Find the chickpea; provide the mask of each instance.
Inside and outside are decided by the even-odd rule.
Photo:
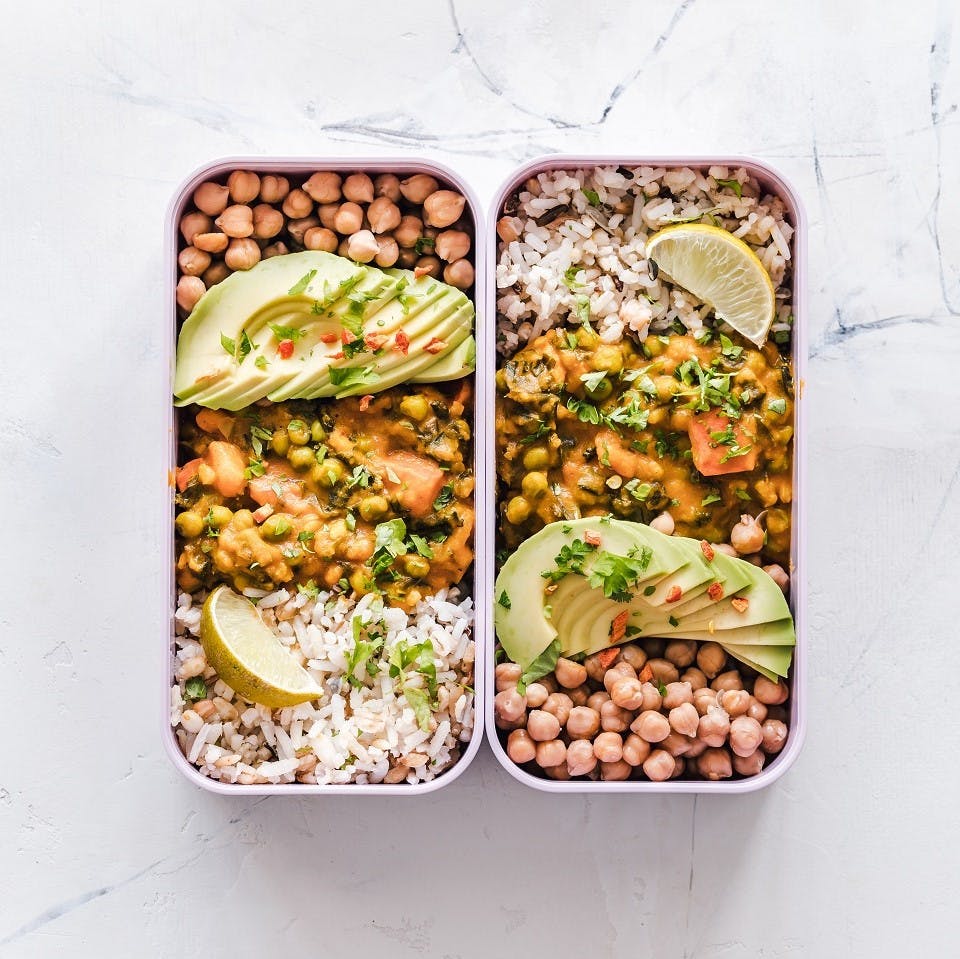
[[[673,518],[669,512],[664,512],[653,518],[650,523],[650,527],[659,531],[667,535],[672,535],[675,529],[675,523]]]
[[[565,763],[560,765],[549,767],[543,767],[543,773],[547,778],[558,781],[567,781],[571,778]]]
[[[400,222],[393,232],[394,237],[399,246],[404,249],[411,249],[415,247],[417,242],[422,235],[423,227],[423,222],[417,217],[410,215],[406,215],[401,218]]]
[[[287,195],[282,204],[282,211],[289,219],[302,219],[310,215],[313,209],[313,202],[310,196],[302,189],[293,189]]]
[[[475,277],[474,267],[466,258],[456,260],[444,268],[443,273],[444,282],[459,289],[467,289],[473,284]]]
[[[505,243],[510,243],[518,240],[520,235],[516,227],[515,219],[508,216],[504,216],[497,221],[496,228],[499,239]]]
[[[260,178],[257,174],[247,171],[235,170],[228,177],[227,184],[231,198],[237,203],[249,203],[258,197],[260,190]]]
[[[739,522],[732,528],[730,536],[730,543],[739,555],[744,555],[759,552],[763,547],[765,540],[765,532],[756,519],[748,514],[742,514]]]
[[[261,250],[254,239],[232,239],[224,257],[226,265],[232,270],[239,271],[251,269],[261,260]]]
[[[790,579],[786,571],[778,564],[770,564],[762,567],[765,572],[773,579],[784,594],[788,596]]]
[[[619,654],[623,661],[629,664],[635,671],[639,672],[647,662],[647,656],[642,648],[633,643],[629,643],[619,647]]]
[[[345,202],[338,209],[334,219],[334,228],[340,235],[349,236],[361,230],[363,222],[363,209],[354,202]]]
[[[633,767],[639,766],[646,760],[650,753],[651,749],[650,744],[632,732],[624,739],[622,750],[622,756],[623,760]]]
[[[585,706],[590,694],[590,688],[585,684],[567,691],[573,706]]]
[[[567,747],[562,740],[555,738],[548,741],[538,741],[536,747],[536,763],[542,767],[554,767],[559,765],[565,763]]]
[[[689,759],[693,759],[699,756],[709,748],[706,743],[698,738],[694,738],[691,742],[685,755]]]
[[[697,736],[709,746],[714,747],[719,747],[725,744],[730,728],[730,720],[728,714],[720,706],[712,705],[708,709],[706,714],[701,716],[698,723]]]
[[[210,524],[214,529],[221,529],[227,526],[233,518],[233,511],[223,505],[216,505],[210,508],[208,515]]]
[[[306,447],[294,447],[289,450],[287,454],[287,458],[293,468],[299,471],[308,469],[318,464],[322,468],[323,464],[316,463],[314,450]]]
[[[712,545],[715,551],[720,552],[724,554],[735,558],[738,557],[737,551],[731,546],[725,543],[713,543]]]
[[[768,707],[764,704],[759,702],[755,697],[751,696],[748,703],[746,714],[762,723],[765,721],[768,715]]]
[[[713,781],[729,778],[732,774],[731,756],[724,748],[710,748],[697,758],[697,771],[703,778]]]
[[[232,272],[223,261],[214,261],[208,269],[204,273],[202,278],[207,290],[226,278]]]
[[[509,722],[513,722],[520,718],[526,711],[526,702],[523,696],[518,693],[516,686],[496,694],[494,700],[495,716]]]
[[[229,198],[229,187],[208,180],[198,186],[193,195],[193,201],[198,210],[211,217],[216,216],[223,212],[227,205]]]
[[[573,739],[591,739],[600,731],[600,714],[595,710],[587,706],[583,705],[573,707],[570,711],[565,728],[568,735]]]
[[[603,704],[611,701],[610,695],[605,691],[599,691],[592,694],[588,699],[585,705],[599,712]]]
[[[284,218],[282,212],[267,204],[259,204],[252,210],[253,222],[253,236],[259,239],[270,239],[280,233],[284,225]]]
[[[229,242],[229,237],[222,233],[218,232],[197,234],[194,238],[194,244],[195,248],[206,253],[221,253],[226,249]]]
[[[206,525],[203,518],[197,513],[193,511],[186,511],[177,515],[175,523],[178,532],[185,538],[194,538],[200,536],[203,532]]]
[[[659,710],[662,705],[662,698],[659,691],[659,688],[652,683],[648,682],[643,682],[643,700],[640,709],[644,711],[653,710]]]
[[[384,197],[397,204],[401,200],[400,182],[398,177],[393,174],[379,174],[374,179],[374,192],[376,197]]]
[[[567,689],[573,689],[583,684],[587,678],[586,668],[581,664],[565,658],[560,657],[557,662],[554,672],[558,683],[563,687]]]
[[[395,265],[399,256],[399,248],[394,238],[388,235],[380,236],[379,243],[379,249],[375,261],[377,265],[382,268],[388,268]]]
[[[603,682],[605,689],[610,692],[614,684],[624,678],[637,678],[635,670],[626,662],[622,660],[616,662],[604,673]]]
[[[470,249],[471,242],[469,234],[463,231],[453,230],[446,230],[438,234],[435,244],[435,252],[441,259],[450,263],[466,256]]]
[[[411,203],[419,205],[424,203],[428,196],[437,191],[439,186],[438,182],[434,177],[424,174],[415,174],[399,182],[399,189],[403,197]]]
[[[559,686],[552,673],[540,678],[539,683],[546,688],[549,694],[557,693],[559,690]]]
[[[510,733],[507,739],[507,753],[510,759],[520,765],[533,761],[536,754],[536,744],[530,737],[525,729],[516,729]]]
[[[706,676],[711,679],[721,672],[726,663],[727,656],[725,650],[717,643],[709,642],[700,646],[696,658],[698,666]]]
[[[441,265],[440,261],[437,257],[430,255],[424,255],[417,259],[414,270],[416,277],[429,276],[433,278],[439,277],[441,270]]]
[[[531,708],[538,708],[544,704],[549,694],[548,688],[538,681],[527,685],[525,694],[527,703]]]
[[[738,774],[746,776],[756,775],[762,771],[766,757],[763,751],[758,750],[748,756],[742,757],[735,755],[732,758],[733,768]]]
[[[660,658],[648,659],[647,665],[652,671],[655,680],[665,685],[679,681],[679,672],[675,666],[669,660]]]
[[[624,781],[630,778],[632,767],[625,760],[621,759],[615,762],[600,762],[600,777],[602,781]]]
[[[346,200],[356,203],[371,203],[374,199],[374,187],[371,179],[366,173],[358,172],[349,175],[343,183],[342,192]]]
[[[669,735],[671,728],[667,717],[654,710],[643,710],[631,725],[630,729],[644,740],[650,743],[659,743]]]
[[[371,203],[367,210],[367,216],[372,232],[378,234],[384,233],[393,230],[398,227],[401,221],[401,212],[394,202],[384,197],[379,197]]]
[[[379,251],[379,244],[373,233],[368,230],[360,230],[349,237],[347,250],[349,257],[357,262],[367,263],[374,259]]]
[[[199,276],[209,267],[212,258],[206,253],[193,246],[189,246],[180,251],[178,258],[178,264],[182,273],[189,276]]]
[[[738,756],[745,757],[755,752],[763,740],[763,731],[759,722],[745,715],[741,715],[733,719],[730,725],[729,742],[730,749]]]
[[[527,717],[525,712],[520,718],[514,721],[510,721],[501,718],[495,717],[495,724],[498,729],[507,730],[507,731],[525,728]],[[359,570],[356,572],[363,572]],[[361,590],[356,591],[361,592]]]
[[[198,277],[186,275],[179,278],[176,289],[176,301],[179,307],[187,312],[191,312],[206,290],[203,280]]]
[[[637,679],[623,677],[613,684],[610,690],[611,699],[618,706],[627,710],[636,710],[642,707],[644,697],[643,684]]]
[[[317,215],[320,221],[320,225],[329,230],[335,230],[335,223],[336,215],[340,207],[340,203],[331,203],[319,205],[317,209]]]
[[[527,717],[527,730],[531,737],[538,742],[554,740],[559,736],[562,724],[556,715],[545,710],[531,710]]]
[[[594,654],[585,658],[584,665],[587,671],[588,678],[596,682],[601,682],[606,670],[598,654]]]
[[[523,671],[519,665],[511,662],[505,662],[497,665],[495,669],[495,688],[499,692],[516,686],[520,679]]]
[[[659,743],[659,747],[667,751],[675,758],[686,755],[694,741],[693,737],[689,737],[674,730],[670,730],[672,731]]]
[[[666,781],[671,777],[676,767],[676,761],[667,751],[660,749],[652,751],[642,764],[643,770],[648,779],[655,782]]]
[[[622,749],[623,741],[618,732],[605,731],[598,734],[593,743],[594,754],[601,763],[609,763],[618,762],[622,757]]]
[[[262,259],[266,260],[272,257],[286,255],[289,251],[288,247],[281,241],[266,246],[262,251]]]
[[[754,684],[753,695],[759,702],[769,706],[782,704],[788,698],[788,691],[786,687],[782,682],[774,683],[762,676],[758,676]]]
[[[332,230],[322,227],[312,227],[303,234],[303,244],[307,250],[321,251],[331,253],[335,252],[339,243],[337,236]]]
[[[568,720],[571,711],[573,707],[572,701],[568,695],[558,692],[549,694],[543,705],[543,712],[547,714],[552,715],[556,718],[561,726],[565,726]]]
[[[215,222],[217,226],[223,233],[232,238],[242,239],[250,236],[253,232],[253,212],[250,207],[243,205],[234,205],[226,208],[217,218]]]
[[[682,704],[693,702],[693,691],[691,686],[687,683],[677,681],[666,685],[666,691],[663,697],[662,706],[665,709],[670,710]]]
[[[669,724],[676,732],[688,737],[693,737],[697,735],[700,718],[698,711],[692,702],[685,702],[669,710]]]
[[[343,182],[340,175],[332,171],[317,171],[303,185],[303,190],[309,198],[321,204],[337,203],[341,198],[341,187]]]
[[[680,669],[684,669],[691,666],[695,661],[698,645],[696,641],[688,640],[673,640],[667,644],[663,657]]]
[[[749,693],[742,689],[730,689],[720,691],[717,696],[717,702],[728,714],[732,718],[746,714],[750,703],[751,697]]]
[[[705,716],[709,707],[717,705],[717,693],[709,687],[703,687],[694,691],[693,703],[699,714]]]
[[[290,187],[287,177],[269,174],[261,177],[260,194],[261,199],[266,203],[275,204],[280,202],[288,195]]]
[[[567,770],[572,777],[586,775],[594,770],[597,764],[592,742],[586,739],[576,739],[568,745],[566,753]]]
[[[616,732],[623,732],[628,728],[633,716],[632,712],[619,706],[611,700],[601,704],[600,708],[601,726],[605,731]]]
[[[742,689],[743,685],[739,671],[735,669],[720,674],[714,678],[711,684],[711,688],[718,691],[722,691]]]
[[[390,508],[388,500],[383,495],[372,495],[364,497],[360,502],[359,509],[361,517],[368,522],[375,522],[382,519],[388,513]]]
[[[194,239],[197,234],[207,233],[211,232],[213,225],[212,218],[203,213],[198,211],[194,211],[185,215],[180,222],[180,230],[183,237],[187,244],[194,245]]]
[[[691,667],[681,675],[680,680],[689,684],[694,692],[699,689],[703,688],[708,685],[707,677],[699,668]]]
[[[776,754],[780,752],[785,744],[788,737],[788,728],[784,722],[777,720],[766,720],[762,725],[762,748],[763,752],[769,755]]]
[[[445,190],[439,190],[427,196],[423,202],[425,220],[429,225],[439,228],[443,228],[449,226],[457,221],[463,212],[465,204],[465,197],[453,191]]]
[[[537,499],[543,496],[549,489],[549,482],[546,474],[538,471],[534,471],[525,475],[521,483],[521,488],[525,497],[531,500]]]
[[[521,496],[514,496],[508,503],[505,510],[506,517],[509,522],[514,525],[519,525],[528,519],[532,511],[532,507],[528,500]]]
[[[666,646],[666,640],[658,637],[649,637],[642,640],[642,646],[648,658],[658,658],[662,657]]]

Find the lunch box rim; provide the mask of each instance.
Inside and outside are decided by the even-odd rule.
[[[498,761],[514,779],[528,787],[552,793],[615,794],[696,794],[741,795],[771,786],[794,764],[805,740],[807,720],[806,674],[807,670],[806,494],[806,415],[804,393],[807,359],[807,217],[799,194],[781,172],[764,161],[747,156],[629,156],[613,154],[549,154],[529,160],[511,172],[498,189],[489,208],[487,250],[489,268],[485,278],[487,308],[490,314],[481,346],[485,367],[493,377],[497,368],[496,339],[496,306],[497,224],[505,200],[526,179],[549,170],[594,168],[601,166],[653,167],[705,169],[714,166],[746,169],[787,205],[789,218],[795,228],[792,245],[793,267],[793,349],[795,389],[794,442],[790,604],[795,623],[796,643],[792,667],[789,735],[785,748],[757,775],[734,780],[601,781],[581,780],[556,781],[532,775],[511,760],[500,741],[494,717],[494,661],[495,635],[491,632],[487,663],[488,693],[483,704],[488,743]],[[491,490],[490,526],[495,527],[496,508],[495,445],[492,440],[487,482]],[[493,528],[488,542],[495,544]],[[493,568],[488,575],[493,584]]]
[[[421,796],[452,784],[467,768],[479,752],[484,730],[484,695],[487,652],[492,649],[492,559],[485,561],[492,548],[491,525],[480,520],[493,510],[492,490],[480,483],[475,491],[476,524],[474,534],[473,600],[474,604],[474,723],[472,735],[455,764],[430,781],[413,784],[358,783],[338,784],[287,783],[243,785],[218,781],[201,774],[180,751],[170,719],[170,691],[174,681],[171,653],[176,605],[174,504],[169,492],[163,556],[165,560],[168,606],[163,615],[162,669],[161,735],[165,750],[174,766],[193,784],[214,793],[241,798],[251,796],[281,796],[300,798],[312,796]],[[356,157],[264,156],[228,156],[206,162],[188,175],[174,191],[166,211],[164,232],[165,310],[172,321],[163,346],[168,375],[164,378],[168,455],[168,491],[174,484],[176,472],[177,434],[176,412],[172,402],[178,325],[176,298],[179,221],[195,189],[201,182],[236,169],[265,173],[297,175],[326,170],[405,174],[425,173],[458,190],[465,198],[475,224],[474,269],[475,336],[478,343],[485,342],[487,326],[485,264],[487,244],[483,241],[486,224],[481,205],[471,185],[459,174],[444,164],[412,155],[400,156],[385,155]],[[474,382],[473,434],[475,475],[481,475],[492,453],[487,442],[492,435],[493,372],[478,352]]]

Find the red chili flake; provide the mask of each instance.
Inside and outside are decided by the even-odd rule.
[[[584,534],[584,540],[587,545],[597,546],[601,545],[601,537],[599,532],[592,530],[586,530]]]
[[[415,267],[414,272],[415,278],[419,279],[421,277],[430,273],[430,267]]]
[[[372,351],[380,349],[386,341],[388,337],[384,334],[370,333],[364,337],[364,342],[368,349]]]
[[[444,340],[434,337],[428,342],[424,348],[427,353],[435,354],[446,348],[447,344]]]
[[[361,397],[359,401],[359,410],[362,412],[367,410],[371,402],[374,398],[372,394],[368,394]]]
[[[292,339],[284,339],[279,342],[278,351],[279,356],[283,359],[288,359],[292,357],[294,350],[294,344]]]
[[[735,597],[731,600],[731,604],[735,610],[740,613],[745,613],[749,605],[749,602],[747,598],[739,597]]]
[[[642,682],[650,682],[653,678],[653,672],[650,665],[646,664],[642,669],[638,675],[638,679]]]
[[[712,600],[717,601],[723,596],[723,587],[722,583],[712,583],[707,590],[707,594]]]
[[[626,631],[626,626],[629,615],[629,610],[622,610],[613,620],[611,626],[611,642],[615,644],[622,640]]]
[[[407,335],[403,330],[398,330],[394,337],[394,350],[405,355],[408,353],[409,345],[409,339]]]
[[[345,354],[342,350],[330,355],[330,358],[338,360],[345,358]]]
[[[330,331],[323,333],[320,337],[321,341],[327,344],[331,344],[335,342],[339,339],[338,335],[334,332]]]
[[[715,556],[715,551],[712,545],[704,539],[700,543],[701,551],[708,562],[712,562]]]
[[[601,667],[605,670],[609,669],[613,664],[619,654],[619,649],[613,648],[608,648],[596,654],[597,661]]]
[[[673,586],[668,591],[664,600],[668,603],[675,603],[682,597],[682,589],[678,586]]]

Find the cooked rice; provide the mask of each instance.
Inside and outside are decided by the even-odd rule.
[[[696,331],[715,322],[711,309],[660,277],[651,276],[643,251],[649,236],[672,223],[690,221],[717,224],[745,241],[757,254],[774,282],[778,306],[772,332],[786,342],[792,323],[790,290],[792,228],[782,199],[764,193],[746,170],[714,166],[707,170],[601,166],[584,170],[543,172],[527,182],[516,197],[507,200],[504,225],[519,237],[499,244],[499,259],[496,269],[497,351],[510,356],[529,340],[560,324],[580,325],[589,298],[589,317],[604,343],[619,342],[627,332],[639,338],[670,329]],[[739,183],[742,195],[738,197],[732,185],[719,186],[718,179]],[[546,222],[557,208],[566,208],[550,222]],[[596,192],[597,198],[586,196],[584,190]]]
[[[472,602],[453,588],[428,596],[410,615],[369,595],[356,601],[338,593],[321,592],[316,597],[283,589],[267,594],[253,590],[264,620],[325,690],[322,700],[274,710],[244,701],[206,665],[200,674],[209,690],[199,712],[186,693],[188,661],[198,670],[205,659],[198,635],[203,594],[180,593],[175,614],[175,673],[179,678],[171,688],[171,720],[181,751],[206,776],[230,783],[362,783],[430,781],[458,760],[461,746],[471,739],[474,724]],[[431,641],[437,682],[437,699],[427,729],[422,729],[397,680],[389,675],[389,653],[397,644],[416,645]],[[352,687],[346,680],[347,655],[354,645],[353,619],[359,616],[365,627],[380,624],[385,635],[384,648],[374,659],[376,676],[355,670],[362,684]],[[426,689],[426,678],[418,671],[410,670],[405,685]]]

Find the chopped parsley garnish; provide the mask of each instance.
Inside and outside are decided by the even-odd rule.
[[[426,251],[432,252],[435,247],[435,242],[434,238],[426,236],[421,236],[416,240],[414,249],[418,255],[422,255]]]
[[[739,359],[743,353],[743,347],[737,346],[725,334],[721,333],[720,335],[721,351],[722,355],[727,358],[733,360]]]
[[[328,449],[325,445],[321,445],[316,448],[315,453],[315,459],[318,464],[323,463],[328,453]]]
[[[737,398],[731,391],[731,379],[734,373],[721,373],[711,368],[703,368],[698,359],[692,357],[677,367],[674,376],[690,389],[678,394],[691,397],[688,408],[698,411],[707,411],[713,408],[720,408],[730,419],[740,419],[740,404]]]
[[[428,559],[434,558],[434,553],[427,540],[423,537],[419,535],[411,533],[409,537],[410,544],[418,554]]]
[[[750,501],[752,498],[750,494],[746,489],[736,488],[734,491],[736,496],[740,499],[746,501]]]
[[[590,297],[581,294],[576,297],[576,314],[582,325],[589,327],[590,315],[591,315],[590,306]]]
[[[232,356],[234,356],[236,352],[236,345],[235,340],[232,339],[225,334],[221,332],[220,337],[220,343],[225,352]]]
[[[742,198],[742,185],[735,179],[724,179],[716,178],[717,185],[722,188],[729,188],[735,193],[738,198]]]
[[[596,391],[600,385],[606,378],[607,374],[607,370],[599,370],[594,372],[582,374],[579,378],[587,390],[592,393]]]
[[[342,349],[345,357],[349,359],[354,357],[358,354],[366,351],[367,347],[364,339],[359,337],[343,345]]]
[[[571,290],[573,290],[579,285],[576,279],[577,274],[584,268],[572,264],[565,272],[563,276],[563,283]]]
[[[355,336],[361,336],[363,332],[363,315],[365,308],[365,300],[354,297],[349,297],[350,306],[347,312],[340,317],[343,326]]]
[[[295,342],[305,335],[305,331],[299,328],[270,323],[269,326],[275,338],[280,341],[289,340]]]
[[[347,481],[347,488],[351,489],[355,487],[367,488],[371,480],[371,474],[364,466],[360,465],[353,468],[351,475]]]
[[[260,354],[256,358],[254,362],[257,368],[263,370],[267,369],[269,363],[264,355]]]
[[[320,592],[320,590],[313,579],[309,579],[306,584],[298,584],[297,589],[298,593],[304,594],[313,599],[317,598]]]
[[[207,688],[203,678],[196,676],[187,680],[185,684],[185,693],[188,698],[195,701],[207,698]]]
[[[543,578],[556,582],[560,580],[569,574],[576,574],[583,575],[583,567],[586,557],[596,550],[596,546],[587,543],[579,539],[575,539],[572,543],[563,545],[560,551],[554,559],[555,568],[542,572]]]
[[[607,423],[626,426],[638,431],[646,429],[648,424],[649,411],[641,408],[638,400],[634,396],[627,405],[616,408],[605,416]]]
[[[590,205],[596,207],[600,207],[600,198],[598,192],[589,188],[583,188],[581,192],[582,192]]]
[[[255,455],[258,459],[262,456],[263,450],[263,443],[271,440],[273,435],[272,431],[263,428],[257,425],[253,425],[250,430],[251,438],[251,446]]]
[[[658,693],[661,697],[665,697],[667,694],[667,688],[665,684],[658,678],[656,682]]]
[[[634,549],[624,556],[604,551],[598,554],[592,567],[588,581],[593,588],[602,588],[605,596],[618,602],[629,602],[633,596],[630,587],[635,586],[648,567],[653,553],[648,546],[638,550]]]
[[[675,627],[679,625],[679,621],[672,615],[668,617],[668,621],[670,625]]]
[[[379,375],[375,373],[373,366],[362,366],[358,367],[330,367],[329,372],[331,383],[335,386],[341,386],[347,388],[373,384],[379,379]]]
[[[543,436],[547,434],[551,431],[549,426],[541,420],[542,421],[538,421],[537,427],[534,433],[524,437],[519,441],[521,445],[526,445],[534,443]]]
[[[772,399],[768,404],[768,409],[779,415],[784,415],[786,411],[786,400],[782,398]]]
[[[627,491],[633,498],[641,502],[645,502],[649,497],[653,491],[653,485],[649,483],[641,483],[638,479],[634,478],[624,484],[623,489]]]
[[[572,350],[577,349],[578,345],[577,337],[575,333],[571,331],[566,331],[565,334],[566,345],[567,349]]]
[[[586,401],[579,400],[575,397],[571,396],[567,401],[566,405],[569,410],[577,415],[579,420],[582,422],[598,425],[602,422],[603,417],[597,407]]]
[[[701,506],[705,506],[722,501],[722,498],[719,493],[712,492],[703,497],[701,502]]]
[[[257,348],[257,345],[252,342],[245,330],[241,332],[239,341],[237,345],[237,354],[238,364],[242,364],[245,359],[253,349]]]
[[[356,520],[355,516],[352,512],[348,511],[345,515],[344,519],[345,525],[349,532],[354,532],[356,529]]]
[[[561,652],[559,636],[523,671],[517,685],[517,690],[520,695],[524,694],[529,683],[533,682],[551,673],[555,668]]]
[[[434,501],[433,506],[434,512],[438,511],[454,500],[454,490],[452,482],[449,482],[444,485]]]
[[[315,533],[308,530],[303,530],[298,534],[297,539],[303,546],[304,550],[312,553],[313,551],[309,548],[315,537]]]
[[[502,591],[497,601],[500,606],[506,609],[510,609],[512,605],[510,598],[506,591]]]
[[[735,443],[736,444],[730,446],[721,458],[720,463],[723,464],[734,458],[746,455],[748,453],[752,450],[752,445],[742,447]]]
[[[288,296],[295,296],[303,293],[317,274],[317,270],[313,269],[298,280],[288,291]]]
[[[265,466],[261,459],[257,458],[250,458],[248,467],[245,469],[244,474],[247,479],[263,476],[266,470]]]

